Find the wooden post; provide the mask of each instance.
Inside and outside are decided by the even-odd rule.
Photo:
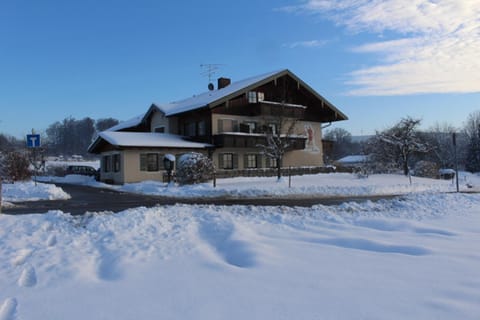
[[[456,134],[455,131],[452,135],[453,144],[454,148],[454,153],[455,169],[456,187],[457,194],[459,191],[459,185],[458,168],[457,150],[456,138]]]
[[[289,188],[291,188],[291,166],[288,167],[289,182]]]

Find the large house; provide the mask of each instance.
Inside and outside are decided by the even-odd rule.
[[[148,180],[162,180],[164,172],[162,160],[165,154],[172,154],[176,156],[193,151],[203,153],[212,159],[217,171],[225,170],[266,168],[275,167],[276,161],[265,156],[258,145],[265,145],[267,135],[280,135],[289,140],[289,147],[283,158],[282,166],[323,166],[322,141],[322,124],[348,119],[343,113],[289,70],[281,70],[231,83],[230,79],[219,77],[217,89],[210,85],[209,91],[178,102],[166,104],[152,104],[146,113],[101,132],[87,150],[91,153],[98,154],[102,156],[100,180],[118,184]]]

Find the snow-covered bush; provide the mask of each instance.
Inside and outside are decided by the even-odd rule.
[[[22,181],[30,179],[31,175],[29,168],[29,162],[26,156],[22,153],[13,151],[8,153],[2,157],[1,173],[3,178],[14,182],[17,181]]]
[[[179,158],[177,164],[176,177],[178,184],[192,184],[205,182],[212,179],[214,171],[214,166],[212,160],[206,156],[200,153],[191,152],[183,155]]]

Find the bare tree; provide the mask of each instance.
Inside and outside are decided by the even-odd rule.
[[[451,125],[447,123],[442,124],[438,123],[433,126],[425,136],[428,141],[428,143],[431,147],[432,161],[434,161],[444,168],[453,168],[455,163],[455,151],[452,140],[452,136],[457,130]]]
[[[373,140],[369,143],[370,151],[374,156],[374,160],[395,165],[395,164],[402,168],[404,174],[409,175],[409,162],[411,157],[416,153],[426,153],[431,149],[426,142],[421,136],[418,130],[421,120],[408,117],[403,119],[391,128],[382,132],[378,132]]]
[[[281,180],[281,170],[284,156],[291,146],[291,140],[297,120],[293,118],[289,118],[285,116],[286,107],[284,102],[279,106],[280,109],[275,117],[270,120],[271,126],[264,126],[264,132],[266,139],[266,143],[256,145],[261,149],[261,153],[266,157],[274,161],[277,172],[277,179]]]
[[[28,179],[31,177],[31,173],[29,169],[29,161],[27,157],[22,153],[14,151],[12,151],[5,154],[2,158],[2,164],[1,169],[2,173],[6,179],[13,181],[23,181]]]

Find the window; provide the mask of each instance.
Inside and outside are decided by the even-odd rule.
[[[228,119],[218,119],[218,127],[217,129],[218,133],[227,132],[238,132],[239,129],[238,120]]]
[[[264,101],[264,94],[263,92],[259,92],[257,93],[258,99],[259,103],[260,101]]]
[[[246,168],[257,168],[257,155],[253,154],[247,154],[245,158],[246,159],[246,163],[245,164]]]
[[[225,153],[224,155],[223,153],[223,169],[233,169],[233,154],[229,153]]]
[[[248,133],[255,133],[256,129],[256,123],[254,122],[244,122],[245,125],[248,126]]]
[[[249,91],[251,92],[248,92],[248,102],[251,103],[257,103],[257,93],[253,91]]]
[[[206,125],[205,121],[202,120],[202,121],[197,122],[198,134],[200,136],[205,136],[206,134]]]
[[[108,155],[103,157],[103,166],[104,172],[110,172],[111,170],[111,156]]]
[[[159,155],[156,153],[147,153],[143,154],[140,154],[140,171],[146,171],[150,172],[155,171],[159,171],[159,163],[158,158],[159,160]]]
[[[277,166],[277,159],[273,158],[267,158],[267,166],[271,168],[276,168]]]
[[[194,122],[190,122],[185,124],[185,135],[188,136],[195,136],[196,134],[196,123]]]
[[[115,172],[119,172],[120,170],[120,154],[116,154],[114,155],[113,156],[113,171]]]
[[[160,127],[155,127],[154,130],[155,133],[165,133],[165,126],[158,126]]]
[[[269,133],[276,134],[277,134],[277,124],[273,123],[269,123],[271,124],[268,124],[268,129]]]

